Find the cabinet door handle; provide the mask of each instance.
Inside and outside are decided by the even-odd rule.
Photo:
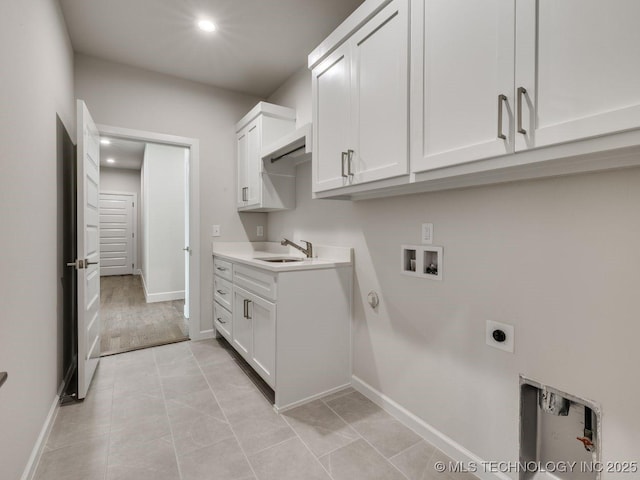
[[[243,187],[242,192],[242,199],[243,201],[247,201],[248,199],[248,187]]]
[[[497,127],[498,133],[498,138],[505,140],[507,139],[506,135],[502,132],[503,112],[503,103],[506,102],[507,98],[503,93],[498,96],[498,129]]]
[[[347,152],[341,152],[342,158],[341,157],[342,164],[341,173],[343,178],[348,178],[348,176],[349,175],[345,174],[345,165],[347,158],[348,155]]]
[[[247,300],[247,319],[252,319],[252,316],[250,315],[249,306],[252,302],[251,300]]]
[[[222,320],[222,317],[218,317],[216,320],[222,324],[226,324],[227,322]]]
[[[243,317],[246,319],[248,319],[248,301],[249,300],[245,299],[243,301]]]
[[[216,290],[218,294],[222,295],[226,295],[228,293],[220,289],[218,289]]]
[[[349,149],[347,153],[348,153],[348,176],[353,176],[354,174],[352,170],[353,157],[354,151],[350,149]]]
[[[518,133],[525,134],[526,136],[527,131],[523,128],[522,123],[522,101],[523,95],[527,94],[527,90],[523,87],[519,87],[517,90],[517,129]]]
[[[217,270],[222,271],[227,271],[227,268],[221,267],[216,267]]]

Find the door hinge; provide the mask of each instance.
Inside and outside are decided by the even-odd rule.
[[[133,201],[132,203],[132,207],[134,207],[135,206]]]
[[[136,234],[132,233],[132,238],[136,238],[133,236]]]

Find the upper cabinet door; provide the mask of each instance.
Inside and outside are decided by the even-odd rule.
[[[354,184],[408,174],[408,101],[409,55],[409,15],[408,0],[397,0],[392,2],[355,33],[351,40],[352,48],[352,116],[352,138],[349,144],[349,168]]]
[[[262,169],[261,153],[262,143],[261,139],[262,133],[261,131],[262,123],[258,118],[247,127],[247,180],[246,206],[260,205],[261,197],[262,181],[261,183]]]
[[[640,1],[634,0],[517,0],[517,37],[516,86],[521,93],[522,111],[522,133],[517,134],[516,150],[576,140],[640,127],[640,29],[637,24],[640,17]]]
[[[238,166],[237,173],[238,171],[237,186],[237,207],[243,207],[247,205],[248,179],[248,172],[247,139],[247,129],[244,129],[237,134],[237,156]]]
[[[348,149],[350,109],[350,61],[348,44],[344,44],[312,71],[313,125],[313,133],[314,143],[312,164],[313,168],[313,192],[322,191],[340,187],[347,185],[349,181],[346,168],[346,158]]]
[[[412,2],[412,23],[412,171],[418,172],[506,154],[513,151],[515,0],[425,0]]]

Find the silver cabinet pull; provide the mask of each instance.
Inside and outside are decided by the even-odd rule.
[[[222,271],[227,271],[227,268],[221,267],[216,267],[217,270]]]
[[[348,176],[351,176],[351,178],[354,174],[352,170],[353,157],[354,151],[350,149],[349,149],[347,153],[348,153],[348,164],[347,162],[348,168]]]
[[[342,163],[341,174],[343,178],[348,178],[348,176],[345,172],[345,164],[347,159],[348,153],[346,152],[341,152],[341,159]]]
[[[247,201],[248,199],[248,187],[243,187],[242,190],[242,199],[243,201]]]
[[[522,126],[522,101],[523,95],[527,94],[527,90],[523,87],[519,87],[517,90],[517,131],[522,134],[526,134],[527,132]]]
[[[252,319],[252,315],[251,317],[249,310],[249,306],[252,302],[251,300],[247,300],[247,319]]]
[[[243,317],[246,319],[248,319],[248,301],[249,300],[245,299],[243,301]]]
[[[507,139],[506,135],[502,132],[503,112],[503,104],[506,100],[507,102],[507,98],[504,94],[500,94],[498,97],[498,134],[498,138],[505,140]]]
[[[221,295],[225,295],[228,293],[222,290],[218,289],[215,291]]]
[[[222,320],[222,317],[218,317],[216,320],[220,323],[222,324],[226,324],[227,322]]]

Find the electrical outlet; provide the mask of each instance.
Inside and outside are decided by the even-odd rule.
[[[431,223],[425,223],[423,224],[422,225],[422,236],[421,236],[423,245],[424,244],[432,244],[433,240],[433,224]]]
[[[258,226],[257,227],[257,236],[259,237],[263,237],[264,235],[264,227],[260,225]]]
[[[486,321],[486,344],[489,346],[512,353],[514,352],[515,337],[514,326],[494,321]]]
[[[212,230],[212,236],[215,237],[220,237],[221,235],[221,229],[220,225],[213,225]]]

